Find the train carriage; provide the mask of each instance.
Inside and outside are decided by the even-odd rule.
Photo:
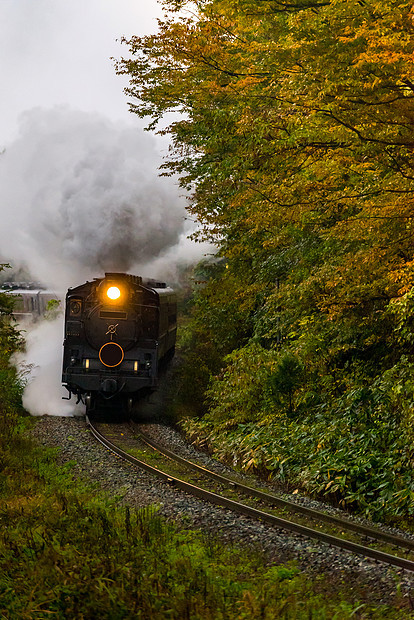
[[[17,285],[13,283],[5,283],[0,288],[0,292],[8,294],[14,298],[13,315],[20,323],[35,321],[43,318],[48,313],[50,302],[53,302],[58,306],[62,297],[53,291],[44,289],[39,286],[27,284],[23,284]]]

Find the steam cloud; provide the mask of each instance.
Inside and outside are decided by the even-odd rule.
[[[0,156],[0,201],[3,217],[0,233],[1,254],[12,261],[25,261],[38,279],[61,290],[107,271],[128,271],[136,265],[147,264],[176,244],[184,228],[184,200],[180,197],[172,179],[160,178],[157,170],[161,162],[153,137],[123,124],[113,122],[93,114],[72,110],[66,107],[57,107],[51,110],[35,109],[23,115],[19,138]]]
[[[61,367],[63,332],[63,316],[53,321],[43,321],[28,327],[28,332],[26,336],[27,353],[14,354],[14,364],[21,369],[26,369],[30,363],[31,368],[30,379],[24,391],[23,398],[23,406],[33,415],[41,415],[45,414],[65,416],[80,415],[84,414],[84,407],[76,406],[75,400],[61,400],[66,391],[61,385]]]
[[[0,200],[2,219],[0,230],[1,257],[16,266],[25,262],[33,276],[63,296],[67,288],[103,275],[105,271],[126,271],[140,275],[169,278],[173,273],[170,268],[180,262],[190,262],[203,253],[204,247],[196,248],[186,240],[185,219],[185,203],[172,179],[157,176],[161,159],[155,147],[155,139],[150,135],[121,123],[116,123],[94,114],[77,111],[63,106],[48,110],[34,109],[23,115],[18,139],[0,155]],[[65,390],[60,391],[63,322],[61,317],[58,322],[47,322],[34,327],[27,336],[27,353],[16,356],[16,364],[30,363],[36,366],[34,378],[25,391],[24,404],[34,415],[43,413],[67,415],[74,411],[74,405],[60,400]]]

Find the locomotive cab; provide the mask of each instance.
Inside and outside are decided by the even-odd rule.
[[[91,409],[96,402],[113,406],[121,403],[131,406],[140,394],[154,390],[157,385],[160,370],[174,352],[176,333],[176,298],[174,292],[163,283],[123,273],[106,273],[104,278],[96,279],[69,290],[66,296],[64,349],[62,381],[69,393],[69,399],[73,393]]]

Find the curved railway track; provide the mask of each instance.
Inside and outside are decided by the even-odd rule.
[[[209,502],[276,527],[319,541],[343,550],[406,570],[414,572],[414,561],[401,557],[315,529],[289,519],[283,518],[202,488],[172,475],[133,456],[100,432],[88,417],[87,423],[95,438],[108,449],[126,461],[158,477],[176,488]],[[400,548],[406,553],[414,552],[414,541],[354,522],[347,519],[328,514],[290,502],[281,498],[235,481],[187,460],[156,443],[141,432],[135,431],[141,440],[153,449],[178,463],[244,495],[255,498],[269,505],[310,518],[318,524],[322,521],[338,528],[342,531],[351,531],[365,537]]]

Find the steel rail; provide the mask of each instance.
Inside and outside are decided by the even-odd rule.
[[[338,548],[346,550],[358,555],[414,572],[414,562],[395,556],[315,530],[305,526],[292,522],[218,495],[174,477],[132,456],[111,442],[94,427],[90,420],[86,417],[87,424],[95,438],[108,449],[119,456],[124,460],[158,477],[177,488],[216,505],[220,506],[279,528],[312,538]]]
[[[145,435],[141,430],[138,430],[139,438],[152,448],[165,456],[198,472],[234,489],[248,496],[257,498],[267,503],[311,518],[317,521],[323,521],[345,529],[350,530],[362,535],[412,551],[414,551],[414,541],[374,528],[363,525],[338,516],[329,514],[304,506],[295,503],[269,493],[264,492],[226,477],[203,467],[182,457],[161,445]]]

